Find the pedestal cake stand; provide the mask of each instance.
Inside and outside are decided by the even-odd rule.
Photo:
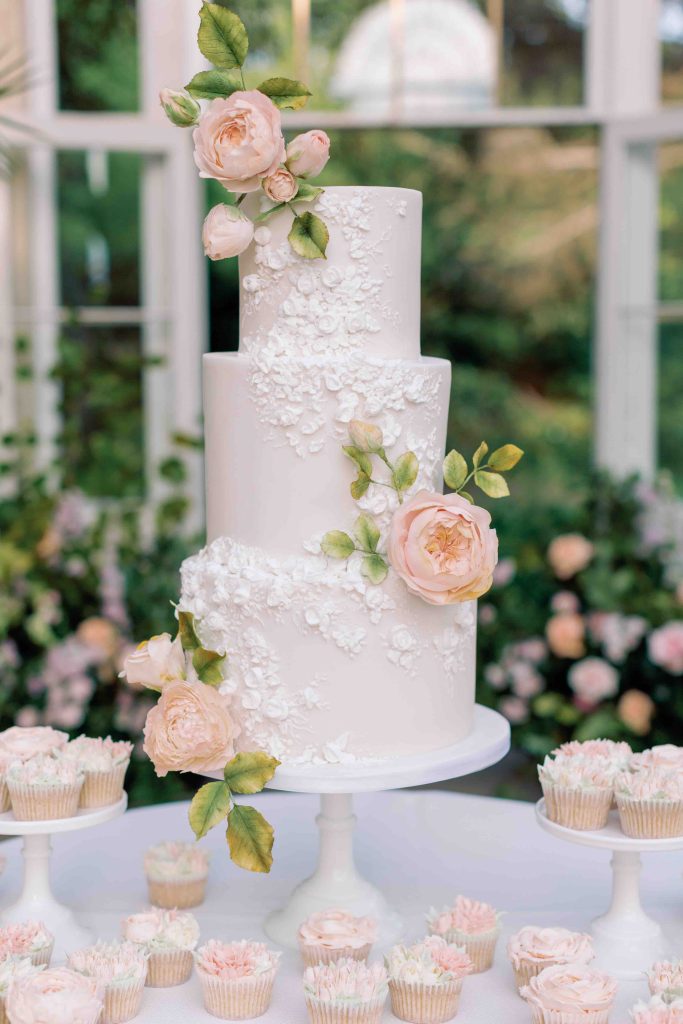
[[[476,705],[472,732],[464,739],[450,747],[430,753],[360,765],[307,765],[279,768],[268,788],[293,792],[320,794],[320,812],[316,819],[320,834],[318,863],[314,874],[294,889],[285,907],[271,914],[263,925],[270,938],[282,946],[295,948],[297,929],[312,912],[333,908],[343,908],[357,915],[371,915],[380,922],[380,940],[387,943],[395,941],[403,931],[400,917],[390,909],[382,893],[358,873],[353,857],[353,832],[356,820],[352,810],[353,795],[427,784],[472,774],[499,761],[510,749],[510,731],[508,721],[493,710]]]
[[[646,914],[641,904],[640,891],[641,854],[683,850],[683,836],[673,838],[644,840],[627,837],[621,829],[617,812],[612,810],[607,827],[596,831],[580,831],[556,824],[547,818],[544,800],[540,800],[536,806],[537,821],[546,831],[562,840],[599,849],[612,851],[611,866],[613,879],[611,904],[606,913],[593,921],[591,926],[596,952],[596,961],[600,967],[617,977],[625,979],[641,979],[644,972],[667,952],[665,939],[661,926]]]
[[[58,833],[87,829],[111,820],[123,814],[127,806],[126,794],[117,803],[90,810],[81,810],[73,817],[53,820],[18,821],[11,812],[0,814],[0,835],[23,837],[23,852],[24,864],[22,890],[18,900],[2,912],[0,919],[2,923],[36,920],[42,921],[55,936],[55,959],[64,959],[67,953],[92,942],[93,936],[91,931],[79,923],[71,909],[57,901],[51,889],[50,878],[50,864],[52,851],[51,836]]]

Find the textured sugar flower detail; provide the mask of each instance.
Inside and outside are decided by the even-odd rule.
[[[342,958],[334,963],[311,966],[306,969],[303,976],[304,991],[306,995],[320,1001],[344,1005],[363,1004],[386,998],[388,989],[387,970],[379,963],[368,965],[363,961],[346,958]]]
[[[490,904],[463,896],[459,894],[452,905],[439,911],[432,908],[427,916],[427,922],[431,933],[444,936],[451,931],[460,932],[467,935],[477,935],[487,933],[499,928],[501,916]]]
[[[72,953],[68,957],[68,966],[78,973],[94,979],[106,986],[143,980],[147,975],[147,952],[137,944],[130,942],[99,942],[92,946]]]
[[[230,715],[230,699],[209,686],[180,680],[166,685],[157,704],[148,714],[144,729],[144,749],[152,762],[159,777],[164,777],[170,771],[205,773],[221,769],[234,755],[234,742],[240,731]]]
[[[572,932],[566,928],[525,926],[510,937],[507,947],[508,958],[517,970],[522,963],[532,963],[538,965],[548,964],[589,963],[595,956],[592,938],[588,934]]]
[[[615,782],[616,793],[630,799],[674,801],[683,800],[683,777],[679,771],[673,771],[669,768],[653,767],[641,769],[635,772],[625,772],[619,775]]]
[[[67,1021],[71,1024],[97,1024],[102,1008],[102,990],[97,981],[79,974],[65,967],[57,967],[16,979],[9,989],[6,1002],[6,1012],[9,1020],[14,1024],[62,1024]]]
[[[674,771],[683,770],[683,747],[670,744],[660,744],[641,752],[633,755],[628,766],[632,770],[637,771],[641,769],[659,768]]]
[[[27,921],[19,923],[6,925],[0,929],[0,954],[22,957],[37,953],[51,946],[54,940],[54,936],[41,921]]]
[[[5,947],[0,945],[0,981],[0,999],[5,999],[9,988],[12,984],[33,976],[45,969],[45,965],[34,965],[29,956],[14,955],[5,951]]]
[[[596,739],[585,741],[570,741],[563,744],[551,752],[552,756],[565,758],[580,757],[605,759],[620,766],[627,767],[632,759],[633,753],[632,749],[626,741],[616,741],[609,739]]]
[[[683,998],[676,996],[672,998],[663,993],[657,993],[646,1003],[641,1001],[635,1004],[630,1014],[633,1024],[683,1024]]]
[[[154,881],[163,882],[205,877],[209,867],[209,854],[195,843],[188,843],[177,841],[168,841],[150,847],[146,852],[144,858],[144,868],[146,876]]]
[[[77,764],[61,756],[54,757],[48,754],[38,754],[25,761],[16,761],[7,770],[6,777],[9,781],[28,785],[53,786],[76,785],[83,777],[83,773]]]
[[[172,949],[194,950],[199,940],[199,924],[192,913],[175,910],[164,910],[160,908],[151,908],[150,910],[131,915],[123,920],[122,931],[124,939],[143,947],[150,951]]]
[[[92,772],[106,772],[129,761],[133,747],[131,743],[126,741],[113,741],[111,737],[101,738],[78,736],[65,747],[62,752],[62,758],[75,762],[83,771]]]
[[[683,675],[683,621],[674,621],[656,629],[648,636],[648,656],[652,663],[672,675],[678,676]]]
[[[576,789],[613,789],[620,767],[603,759],[583,755],[559,756],[554,758],[547,756],[542,765],[538,765],[538,775],[541,783],[548,783],[560,787]]]
[[[193,131],[194,159],[202,178],[214,178],[229,191],[244,193],[255,191],[260,187],[262,179],[274,173],[285,158],[285,145],[282,133],[281,115],[271,99],[258,90],[236,91],[227,98],[217,98],[210,102]]]
[[[65,746],[69,738],[67,733],[45,726],[25,727],[13,726],[0,733],[0,752],[4,753],[21,760],[26,760],[39,753],[50,754],[61,749]]]
[[[371,917],[357,917],[343,910],[333,909],[312,914],[300,927],[298,934],[300,940],[306,945],[321,946],[329,948],[348,948],[359,949],[377,940],[377,921]]]
[[[648,984],[652,994],[663,993],[672,990],[678,990],[683,995],[683,960],[675,961],[661,961],[654,964],[647,973]]]
[[[531,1006],[543,1011],[551,1011],[579,1014],[609,1010],[614,1000],[617,989],[616,981],[608,975],[582,964],[560,965],[547,967],[520,989],[520,994]]]
[[[581,534],[566,534],[556,537],[550,544],[547,555],[551,567],[557,578],[561,580],[569,580],[588,566],[594,555],[594,545]]]
[[[455,944],[449,943],[440,936],[429,936],[421,942],[408,947],[400,945],[394,947],[385,958],[385,966],[390,980],[425,985],[438,985],[460,980],[474,971],[473,962],[464,950]]]
[[[197,968],[201,973],[223,979],[235,979],[259,976],[277,968],[281,957],[281,953],[270,950],[265,944],[247,940],[243,940],[225,943],[218,940],[210,940],[197,950],[195,958]]]

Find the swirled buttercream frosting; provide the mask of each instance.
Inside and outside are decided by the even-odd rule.
[[[209,854],[194,843],[186,843],[179,841],[168,841],[151,846],[145,854],[144,865],[146,876],[153,881],[162,882],[174,882],[205,878],[208,872],[209,862]]]
[[[386,997],[388,986],[387,974],[383,964],[377,963],[368,966],[365,962],[347,958],[343,958],[331,964],[320,964],[306,968],[303,978],[304,991],[307,995],[323,1002],[345,1005],[366,1003]]]
[[[124,920],[122,928],[124,939],[144,946],[150,951],[174,949],[194,950],[199,939],[199,926],[197,920],[191,913],[174,910],[163,910],[159,908],[152,909],[131,915]]]
[[[281,954],[270,950],[265,944],[247,940],[224,942],[213,939],[201,946],[195,956],[197,968],[201,973],[224,979],[235,979],[253,977],[266,973],[278,967]]]
[[[469,935],[474,935],[486,933],[498,928],[500,923],[500,915],[490,904],[459,895],[451,907],[446,907],[442,911],[430,910],[427,918],[430,929],[435,934],[444,935],[451,930],[456,931]]]
[[[509,959],[515,968],[519,968],[522,963],[545,964],[589,963],[594,957],[593,941],[589,934],[577,933],[561,927],[544,927],[526,926],[511,936],[508,942],[507,951]]]
[[[528,985],[520,988],[520,995],[531,1005],[543,1010],[551,1010],[570,1013],[605,1011],[611,1007],[617,991],[616,981],[608,975],[582,964],[565,964],[546,967],[541,973],[531,979]]]
[[[312,914],[299,928],[299,939],[304,945],[319,946],[334,949],[350,948],[357,949],[375,942],[377,937],[377,922],[372,917],[356,917],[343,910],[330,910]]]
[[[421,942],[408,947],[401,945],[394,946],[384,960],[389,980],[433,986],[459,980],[472,973],[474,966],[471,959],[463,949],[455,944],[450,944],[440,936],[429,936]]]

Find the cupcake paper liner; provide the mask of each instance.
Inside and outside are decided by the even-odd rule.
[[[534,1005],[531,1009],[532,1015],[532,1024],[608,1024],[611,1009],[579,1012],[563,1011],[552,1009],[544,1009]]]
[[[368,1002],[352,1004],[337,1003],[321,1000],[306,994],[306,1005],[311,1024],[380,1024],[386,1000],[386,995]]]
[[[301,940],[299,943],[302,957],[306,967],[321,964],[330,964],[342,958],[348,958],[360,961],[366,961],[372,947],[372,942],[357,948],[353,948],[348,946],[332,948],[321,945],[304,944]]]
[[[640,839],[677,837],[683,835],[683,801],[646,799],[638,799],[626,796],[618,795],[617,802],[622,830],[627,836]]]
[[[207,879],[207,875],[197,879],[184,879],[177,882],[163,881],[156,881],[148,877],[148,887],[149,899],[152,905],[165,909],[186,909],[198,906],[204,902]]]
[[[455,944],[465,949],[474,965],[474,973],[482,973],[492,967],[496,946],[500,933],[499,927],[491,931],[480,934],[470,934],[454,929],[450,929],[442,936],[448,943]]]
[[[82,782],[71,785],[29,785],[8,780],[8,786],[14,815],[17,820],[33,821],[38,820],[53,820],[73,817],[77,813]]]
[[[192,973],[193,961],[192,951],[181,949],[171,949],[162,951],[155,951],[151,953],[148,962],[148,970],[146,984],[150,987],[169,987],[182,984],[188,980]]]
[[[230,979],[226,979],[206,974],[198,969],[205,1009],[210,1015],[226,1020],[249,1020],[263,1015],[269,1009],[276,971],[272,970],[253,977]]]
[[[565,827],[581,831],[598,830],[606,826],[614,795],[611,789],[575,789],[555,785],[543,780],[542,784],[547,815],[550,820]]]
[[[80,807],[89,809],[110,805],[118,802],[122,795],[125,776],[129,763],[128,759],[124,763],[114,766],[109,772],[95,772],[85,771],[85,778],[80,797]]]
[[[543,970],[547,967],[554,966],[559,962],[552,959],[549,959],[541,963],[525,960],[521,960],[519,966],[512,965],[516,985],[518,990],[524,986],[529,984],[532,978],[537,976]]]
[[[5,997],[0,994],[0,1024],[9,1024],[8,1018],[6,1013],[5,1002]]]
[[[139,1013],[144,992],[145,982],[144,978],[126,983],[110,985],[105,988],[102,1015],[98,1024],[121,1024],[134,1018]]]
[[[389,985],[392,1013],[398,1018],[411,1024],[440,1024],[451,1020],[457,1013],[463,981],[460,980],[434,985],[390,980]]]
[[[0,813],[5,813],[11,809],[11,803],[8,786],[4,775],[0,780]],[[2,1024],[1,1019],[0,1024]]]
[[[49,967],[54,947],[54,937],[49,944],[40,949],[29,954],[31,961],[35,966],[39,966],[43,965]]]

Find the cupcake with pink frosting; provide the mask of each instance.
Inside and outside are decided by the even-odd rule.
[[[378,963],[370,965],[352,958],[343,958],[333,963],[310,966],[304,971],[303,982],[306,1005],[311,1024],[379,1024],[382,1017],[388,990],[388,978],[384,966]]]
[[[655,768],[673,771],[683,771],[683,747],[670,744],[662,744],[633,755],[629,763],[629,768],[634,771]]]
[[[683,996],[683,960],[675,961],[661,961],[654,964],[647,973],[648,985],[652,995],[669,992],[675,992],[678,996]]]
[[[147,954],[141,947],[129,942],[99,942],[92,946],[72,953],[68,960],[68,966],[77,973],[95,981],[101,987],[103,1002],[102,1018],[97,1024],[121,1024],[134,1018],[140,1010],[147,973]]]
[[[657,767],[650,767],[619,775],[616,785],[616,798],[622,829],[627,836],[642,839],[651,839],[683,836],[683,773]]]
[[[392,1012],[398,1018],[411,1024],[437,1024],[451,1020],[457,1013],[464,977],[474,972],[474,965],[464,949],[450,943],[438,936],[431,936],[410,947],[396,945],[385,958]]]
[[[27,760],[38,754],[53,754],[64,748],[68,741],[68,734],[48,726],[23,727],[14,726],[0,732],[0,751],[18,760]]]
[[[122,797],[125,777],[132,751],[132,744],[126,741],[115,741],[110,738],[95,738],[82,735],[70,742],[63,750],[63,757],[74,762],[84,774],[84,782],[80,798],[80,806],[84,808],[95,808],[117,803]]]
[[[607,823],[614,794],[614,779],[618,772],[617,766],[603,758],[578,755],[562,756],[555,758],[547,757],[538,770],[545,802],[546,814],[550,820],[566,827],[578,830],[595,830],[603,828]]]
[[[633,751],[630,745],[624,741],[616,741],[608,739],[597,739],[593,740],[566,742],[551,752],[552,757],[577,757],[601,759],[613,765],[620,770],[626,769],[633,755]]]
[[[32,964],[45,966],[49,965],[54,947],[54,936],[41,921],[27,921],[18,923],[12,923],[0,928],[0,956],[14,956],[31,958]]]
[[[329,963],[342,958],[350,958],[358,960],[366,960],[373,945],[377,938],[377,921],[370,917],[356,917],[346,911],[335,909],[312,914],[300,927],[298,934],[299,945],[305,965],[310,966],[320,963]]]
[[[649,1002],[639,1002],[632,1008],[630,1016],[634,1024],[683,1024],[683,998],[677,997],[669,998],[662,994],[653,995]]]
[[[529,984],[521,988],[520,994],[527,1002],[531,1010],[533,1024],[603,1024],[607,1024],[617,989],[616,981],[608,975],[583,964],[559,965],[546,968],[530,980]]]
[[[124,920],[122,926],[123,939],[142,948],[148,957],[147,985],[151,987],[171,987],[186,982],[192,974],[193,954],[199,939],[199,926],[195,917],[188,912],[152,908],[146,911],[131,915]]]
[[[204,900],[209,868],[209,854],[195,843],[175,842],[168,841],[157,844],[147,850],[144,860],[145,875],[147,879],[150,902],[156,906],[168,909],[176,908],[185,909],[200,905]]]
[[[52,820],[72,817],[77,813],[84,777],[77,765],[58,756],[38,754],[27,760],[14,762],[7,771],[6,779],[14,815],[17,820]]]
[[[44,967],[34,965],[29,957],[2,954],[0,961],[0,1024],[7,1024],[6,1007],[7,992],[14,981],[33,976],[39,972]]]
[[[507,953],[514,972],[516,985],[520,989],[547,967],[575,963],[586,964],[593,960],[595,955],[592,938],[587,934],[574,932],[560,927],[545,927],[525,926],[510,937],[507,946]]]
[[[500,920],[501,916],[491,905],[459,895],[451,907],[446,907],[442,911],[430,910],[427,919],[429,933],[444,938],[448,943],[463,947],[473,963],[475,973],[486,971],[492,966],[497,942],[501,928]]]
[[[201,985],[205,1009],[214,1016],[226,1020],[244,1020],[256,1018],[264,1014],[270,1006],[275,978],[279,965],[281,954],[268,949],[265,944],[246,940],[227,942],[211,939],[197,950],[195,957],[196,971]]]
[[[98,1024],[104,1003],[98,983],[65,967],[44,970],[32,975],[15,979],[9,986],[6,1002],[6,1011],[10,1024]]]

